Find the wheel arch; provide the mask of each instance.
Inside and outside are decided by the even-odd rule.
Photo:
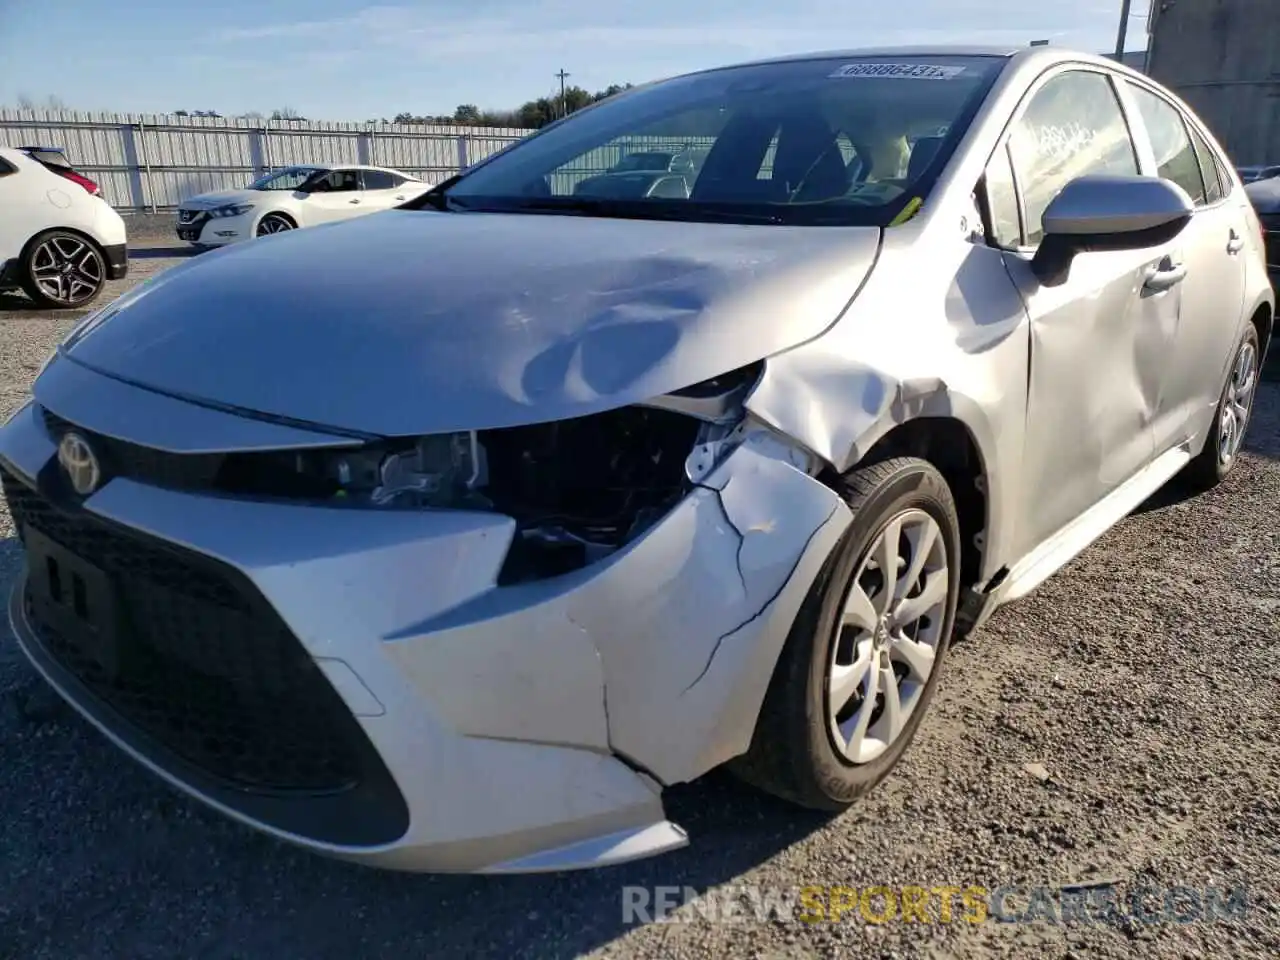
[[[1004,411],[1012,396],[1000,403],[986,397],[987,383],[979,394],[965,388],[965,384],[937,377],[904,377],[859,364],[833,377],[826,369],[812,370],[794,363],[777,366],[767,360],[763,377],[743,402],[749,413],[818,456],[837,478],[869,460],[900,454],[920,457],[942,470],[964,515],[966,587],[985,584],[998,575],[1008,553],[1016,517],[1011,502],[1017,478],[1005,476],[1016,465],[1015,452],[1022,436],[1022,404],[1016,401],[1007,417]]]
[[[82,228],[67,226],[50,226],[40,230],[27,240],[23,246],[18,258],[20,263],[24,265],[28,257],[40,238],[51,233],[61,232],[74,235],[91,244],[103,258],[105,269],[106,263],[106,255],[103,244],[91,234]]]
[[[966,422],[958,417],[941,415],[924,415],[892,426],[877,439],[855,466],[861,466],[898,456],[916,457],[932,464],[945,478],[955,500],[960,527],[962,587],[974,587],[984,581],[984,560],[988,553],[988,531],[991,525],[990,484],[987,459],[974,432]]]
[[[269,217],[274,216],[287,220],[292,224],[294,229],[300,228],[299,220],[294,214],[287,210],[278,208],[265,210],[254,223],[254,234],[256,238],[258,226]]]

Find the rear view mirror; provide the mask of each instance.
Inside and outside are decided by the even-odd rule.
[[[1047,208],[1043,216],[1044,237],[1031,264],[1032,271],[1044,286],[1058,286],[1066,282],[1074,256],[1086,252],[1136,250],[1159,246],[1172,240],[1182,231],[1194,213],[1193,202],[1184,190],[1172,182],[1155,177],[1090,175],[1069,182]]]

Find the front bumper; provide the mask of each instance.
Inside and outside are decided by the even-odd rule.
[[[198,211],[190,222],[179,221],[175,225],[175,230],[179,239],[202,246],[221,246],[253,238],[256,219],[253,211],[237,217],[212,217],[205,211]]]
[[[128,273],[128,263],[127,242],[104,247],[103,250],[106,260],[107,279],[112,280],[118,280],[126,278]]]
[[[113,479],[80,505],[59,500],[55,445],[33,407],[0,430],[0,465],[11,474],[15,517],[33,515],[19,500],[44,497],[79,523],[143,546],[169,561],[105,559],[131,574],[122,602],[153,639],[164,629],[187,668],[220,682],[263,683],[261,623],[279,623],[273,668],[290,659],[294,672],[313,666],[306,709],[347,744],[363,791],[337,795],[331,783],[234,785],[187,744],[165,744],[152,722],[107,697],[34,620],[25,581],[15,589],[10,616],[24,650],[53,686],[130,754],[167,780],[232,817],[316,851],[394,868],[445,871],[556,870],[618,862],[684,845],[684,833],[664,818],[659,795],[662,784],[690,779],[745,749],[774,663],[799,604],[849,519],[847,508],[826,487],[749,445],[737,449],[700,487],[644,536],[605,561],[568,575],[507,588],[494,585],[514,532],[512,520],[492,514],[356,510],[212,498]],[[175,621],[176,600],[135,599],[135,582],[191,594],[189,582],[173,584],[174,569],[209,569],[253,610],[257,632],[216,627],[212,614]],[[89,409],[58,412],[92,431]],[[266,737],[260,723],[248,725],[250,739]],[[64,545],[94,559],[80,541]],[[253,635],[252,650],[232,640]],[[334,692],[346,710],[330,710]]]

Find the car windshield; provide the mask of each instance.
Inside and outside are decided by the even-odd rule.
[[[665,81],[623,94],[570,116],[472,169],[423,202],[448,209],[783,224],[886,225],[915,197],[923,198],[1006,62],[1004,57],[938,55],[925,57],[858,57],[809,59],[718,69]],[[638,193],[633,163],[695,151],[700,163],[673,165],[686,184]]]
[[[294,191],[303,183],[322,169],[314,167],[292,167],[263,176],[249,185],[249,189],[265,191]]]

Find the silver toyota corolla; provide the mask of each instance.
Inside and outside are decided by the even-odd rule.
[[[683,846],[687,834],[664,816],[661,791],[726,763],[753,784],[807,807],[839,810],[869,791],[900,760],[934,695],[947,649],[1002,603],[1026,594],[1174,476],[1202,489],[1221,480],[1237,460],[1274,314],[1257,220],[1227,157],[1185,105],[1148,79],[1104,58],[1040,48],[1021,50],[881,50],[805,56],[699,72],[615,96],[515,145],[398,210],[199,257],[84,320],[36,380],[33,399],[0,432],[0,472],[28,561],[9,610],[21,646],[50,683],[127,753],[173,784],[242,822],[320,852],[405,870],[551,871],[613,863]],[[641,192],[611,166],[632,152],[698,148],[705,162]]]

